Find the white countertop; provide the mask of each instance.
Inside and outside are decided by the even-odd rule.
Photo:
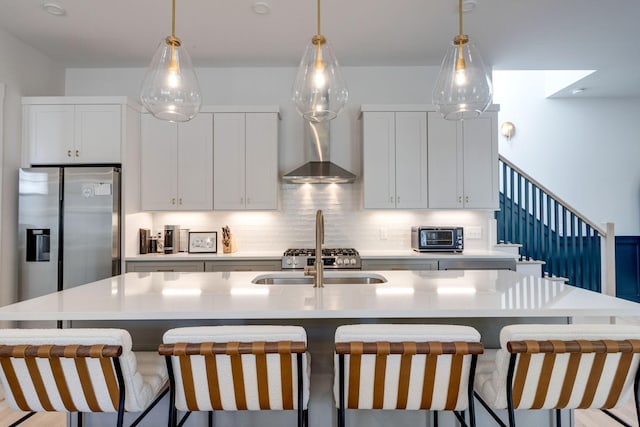
[[[427,260],[456,258],[475,259],[506,259],[519,258],[519,255],[501,251],[477,250],[466,250],[462,253],[440,252],[417,252],[410,249],[405,250],[392,250],[388,251],[374,250],[370,250],[358,251],[362,259],[423,259]],[[126,257],[126,261],[211,261],[234,260],[281,260],[284,251],[243,251],[226,254],[222,253],[190,253],[182,252],[174,254],[163,254],[159,253],[139,255]]]
[[[382,284],[333,284],[317,290],[310,285],[258,285],[251,282],[254,277],[264,275],[287,275],[291,277],[303,277],[300,272],[128,273],[0,308],[0,320],[59,320],[262,319],[341,318],[419,318],[528,317],[617,316],[639,316],[640,304],[634,303],[537,277],[523,275],[510,271],[486,270],[464,270],[460,271],[390,271],[368,272],[326,272],[324,277],[339,276],[383,275],[388,281]]]

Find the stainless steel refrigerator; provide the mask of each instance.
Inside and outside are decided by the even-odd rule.
[[[105,166],[85,167],[69,167],[38,167],[19,170],[19,250],[20,262],[18,299],[23,300],[120,274],[121,229],[120,194],[120,168]]]

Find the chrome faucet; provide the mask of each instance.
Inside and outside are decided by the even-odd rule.
[[[322,210],[317,210],[316,215],[315,244],[315,263],[313,268],[305,267],[304,275],[314,275],[314,288],[323,288],[323,271],[322,250],[322,246],[324,243],[324,218]]]

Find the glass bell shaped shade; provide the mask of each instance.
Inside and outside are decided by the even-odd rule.
[[[314,122],[321,122],[334,119],[339,114],[346,104],[348,99],[348,90],[340,72],[337,60],[328,42],[321,36],[315,36],[308,45],[300,64],[293,89],[292,98],[299,113],[307,120]]]
[[[478,50],[475,45],[464,36],[466,41],[460,42],[460,36],[458,36],[449,48],[442,64],[440,72],[433,90],[433,103],[445,119],[452,120],[470,119],[479,116],[492,103],[492,83]]]
[[[201,98],[198,80],[194,71],[191,60],[186,50],[180,46],[180,41],[176,38],[167,37],[161,41],[156,51],[143,81],[140,98],[147,110],[156,118],[174,122],[182,122],[190,120],[199,112],[201,105]]]

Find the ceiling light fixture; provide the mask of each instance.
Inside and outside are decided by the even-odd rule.
[[[463,2],[459,0],[459,33],[453,40],[442,63],[441,69],[433,91],[433,102],[445,119],[452,120],[470,119],[479,116],[492,102],[492,83],[479,52],[475,45],[470,40],[468,35],[463,34],[462,16]]]
[[[162,40],[150,64],[143,81],[140,98],[147,110],[155,117],[162,120],[177,122],[184,122],[190,120],[199,112],[201,105],[201,98],[198,80],[194,71],[190,57],[185,48],[181,47],[181,40],[175,36],[175,0],[172,0],[172,26],[171,35]]]
[[[306,119],[313,122],[320,122],[334,119],[345,106],[348,98],[348,90],[340,72],[337,60],[330,46],[325,37],[320,34],[320,0],[317,0],[317,34],[313,36],[305,51],[300,64],[293,90],[292,98],[300,114]]]
[[[43,10],[44,10],[48,13],[55,16],[63,16],[66,14],[66,10],[59,4],[55,3],[44,3],[42,6]]]

